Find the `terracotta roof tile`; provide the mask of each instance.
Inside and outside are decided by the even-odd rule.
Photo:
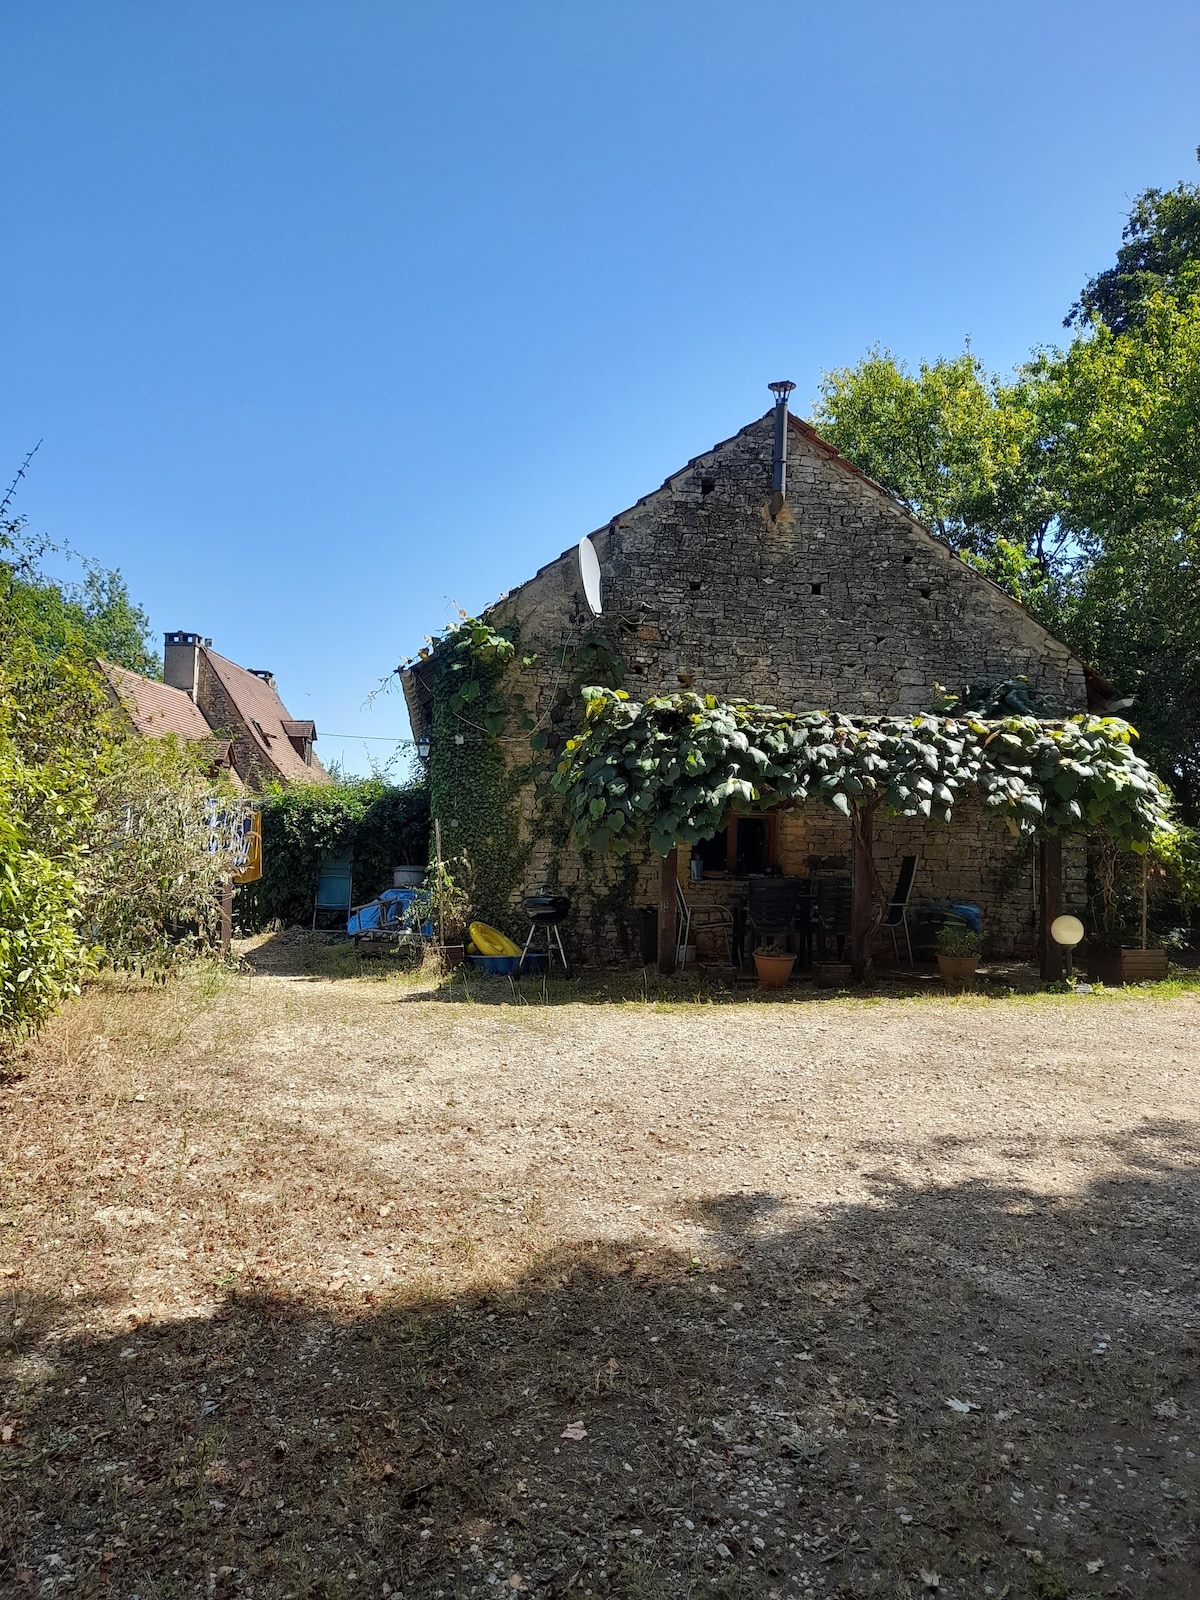
[[[272,684],[264,677],[241,667],[204,646],[204,653],[249,732],[268,761],[284,778],[312,782],[328,782],[328,775],[314,754],[310,766],[295,748],[288,737],[288,729],[300,726],[290,715]],[[305,723],[304,727],[313,729],[311,737],[315,738],[315,724]]]
[[[184,691],[146,678],[130,670],[102,660],[99,665],[113,703],[123,706],[138,733],[153,737],[162,737],[172,734],[189,741],[207,740],[212,736],[212,730],[201,712]]]

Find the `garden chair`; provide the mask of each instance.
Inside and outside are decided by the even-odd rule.
[[[352,859],[349,853],[341,856],[324,858],[320,864],[318,881],[314,902],[312,929],[316,931],[319,917],[333,914],[348,919],[352,910]]]
[[[734,927],[732,911],[726,906],[707,906],[695,911],[689,906],[681,886],[677,882],[676,887],[677,919],[676,968],[683,969],[685,958],[685,953],[694,931],[717,930],[721,932],[730,962],[734,966],[733,931]]]
[[[898,929],[903,929],[910,967],[914,964],[912,945],[907,916],[907,910],[912,891],[917,861],[916,856],[905,856],[902,860],[895,890],[887,906],[881,927],[890,932],[893,939],[895,959],[899,961],[898,940]]]
[[[792,878],[764,878],[750,880],[748,890],[747,922],[752,952],[762,938],[773,939],[790,935],[795,931],[798,908],[800,887],[799,880]]]

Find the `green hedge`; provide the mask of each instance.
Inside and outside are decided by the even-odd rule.
[[[373,778],[334,785],[295,785],[274,790],[263,796],[263,878],[238,890],[236,916],[244,932],[260,931],[272,923],[307,926],[311,923],[320,865],[325,857],[351,852],[355,903],[367,901],[392,883],[392,867],[407,863],[424,864],[428,857],[429,821],[428,791],[424,784],[395,787]]]

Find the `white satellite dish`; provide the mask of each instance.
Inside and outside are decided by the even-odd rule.
[[[579,542],[578,555],[581,577],[587,603],[593,615],[598,616],[602,614],[601,584],[601,575],[599,561],[594,547],[589,538],[585,537]]]

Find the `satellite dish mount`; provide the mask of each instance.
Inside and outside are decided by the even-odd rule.
[[[590,539],[586,537],[580,541],[578,548],[578,558],[582,583],[587,604],[593,616],[600,616],[602,612],[601,581],[600,566],[595,548]]]

